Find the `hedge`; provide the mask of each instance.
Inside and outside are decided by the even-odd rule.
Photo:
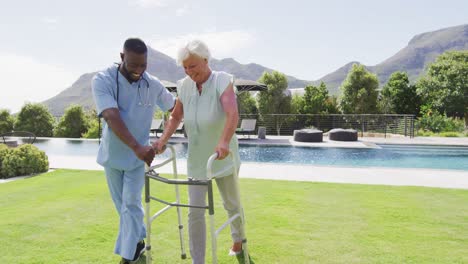
[[[40,173],[48,171],[49,165],[48,158],[44,152],[40,150],[36,147],[30,144],[25,144],[14,148],[10,148],[3,144],[0,144],[0,178],[8,178],[17,176],[32,175],[30,174]]]

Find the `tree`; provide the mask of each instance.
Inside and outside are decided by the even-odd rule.
[[[379,83],[376,75],[367,71],[363,65],[354,64],[340,88],[342,95],[340,102],[340,106],[344,114],[354,113],[357,114],[362,114],[377,113],[377,99],[378,93],[377,89]]]
[[[334,96],[329,96],[325,102],[325,110],[327,114],[338,114],[340,113],[339,106],[338,97],[333,95]]]
[[[259,111],[263,118],[267,122],[274,122],[277,134],[280,135],[280,130],[283,124],[289,120],[283,116],[273,115],[271,114],[289,114],[291,110],[291,98],[290,94],[287,90],[288,83],[285,75],[276,71],[271,72],[273,73],[264,72],[258,81],[261,83],[266,84],[268,88],[267,91],[262,91],[259,93],[258,100]]]
[[[468,51],[448,51],[439,56],[434,63],[429,66],[427,73],[418,83],[418,92],[423,98],[423,102],[431,108],[441,113],[445,113],[451,117],[460,117],[465,119],[465,127],[468,127]]]
[[[291,113],[294,114],[301,114],[303,108],[304,102],[303,96],[299,95],[300,94],[296,94],[292,96],[291,105]]]
[[[99,138],[100,134],[100,129],[102,129],[102,124],[99,124],[100,120],[95,109],[93,109],[88,111],[85,114],[86,121],[88,125],[88,128],[86,132],[81,135],[83,136],[81,137],[90,139],[91,138]]]
[[[297,102],[293,102],[294,108],[298,108],[297,111],[299,114],[303,114],[306,116],[301,116],[299,123],[302,123],[302,126],[308,127],[313,125],[316,126],[320,126],[320,118],[311,115],[321,114],[327,112],[327,106],[326,102],[328,98],[328,91],[325,84],[323,82],[318,86],[309,85],[304,88],[305,92],[301,99],[302,100],[294,99]]]
[[[245,92],[241,92],[237,95],[237,99],[239,112],[241,114],[251,114],[255,115],[258,114],[258,108],[257,108],[255,99],[251,96],[250,92],[246,91]]]
[[[56,128],[54,133],[56,137],[79,138],[85,133],[87,132],[89,124],[84,112],[82,106],[76,105],[72,105],[66,109],[64,114],[61,118]]]
[[[0,111],[0,134],[3,133],[12,131],[14,127],[14,119],[10,114],[9,110],[3,109],[1,110]]]
[[[416,86],[410,84],[408,76],[406,72],[401,72],[397,71],[397,72],[392,73],[389,80],[383,88],[381,92],[380,100],[379,101],[382,112],[386,113],[407,114],[412,114],[416,115],[419,113],[420,103],[420,99],[418,93],[417,95]]]
[[[386,114],[390,114],[395,113],[393,103],[392,97],[389,90],[382,90],[379,95],[378,100],[378,108],[380,112],[381,113]]]
[[[82,135],[83,138],[87,138],[89,139],[94,138],[98,138],[100,130],[99,132],[100,127],[98,122],[100,121],[96,117],[92,119],[88,119],[88,123],[89,125],[88,130],[84,133]],[[102,127],[102,124],[101,125]]]
[[[305,92],[303,98],[304,101],[302,109],[300,109],[300,114],[317,114],[326,112],[326,102],[329,96],[328,91],[325,84],[323,82],[318,86],[309,85],[305,87]]]
[[[26,131],[31,132],[40,137],[53,137],[54,118],[51,114],[46,106],[42,104],[36,103],[28,103],[23,106],[17,118],[14,128],[17,131]]]

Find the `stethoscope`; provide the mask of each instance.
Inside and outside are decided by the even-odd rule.
[[[150,101],[150,92],[149,83],[147,79],[143,77],[143,74],[140,79],[138,81],[138,91],[139,101],[138,105],[147,107],[152,106],[151,102]],[[144,101],[142,100],[141,91],[141,80],[143,80],[146,82],[147,86],[146,100]],[[117,104],[118,106],[119,96],[119,73],[121,64],[118,64],[116,75],[117,95]]]

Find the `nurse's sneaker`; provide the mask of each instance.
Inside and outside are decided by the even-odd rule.
[[[135,262],[138,261],[145,251],[145,244],[144,240],[142,240],[138,242],[136,248],[134,259],[131,261]]]
[[[120,264],[131,264],[131,261],[124,258],[123,257],[119,263]]]
[[[134,263],[138,261],[145,251],[145,244],[144,240],[140,240],[142,241],[139,241],[136,247],[136,249],[134,257],[132,260],[130,260],[123,258],[121,259],[120,264],[129,264]]]

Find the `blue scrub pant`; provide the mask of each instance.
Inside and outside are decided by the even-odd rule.
[[[138,241],[144,239],[146,235],[146,228],[143,221],[144,213],[141,197],[144,184],[144,179],[145,167],[143,165],[131,170],[119,170],[107,167],[104,167],[108,185],[113,202],[120,217],[119,232],[115,247],[114,252],[126,259],[133,260]]]

